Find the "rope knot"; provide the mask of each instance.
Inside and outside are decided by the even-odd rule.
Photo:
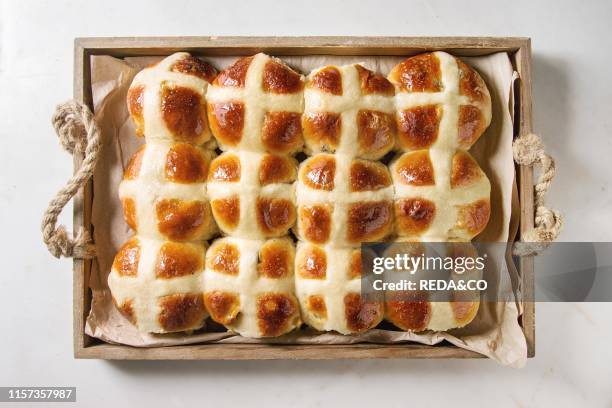
[[[56,257],[91,258],[95,256],[95,250],[88,232],[81,228],[74,239],[70,238],[64,226],[56,227],[57,219],[64,207],[89,180],[93,174],[100,150],[100,130],[96,123],[93,115],[87,106],[76,101],[69,101],[58,106],[52,118],[52,122],[60,142],[66,151],[72,154],[84,154],[83,161],[73,177],[57,194],[49,204],[43,217],[41,228],[43,236],[43,240],[51,254]]]
[[[548,245],[558,237],[563,225],[563,217],[559,212],[545,206],[545,196],[549,189],[556,172],[554,159],[545,153],[543,143],[537,135],[530,133],[519,137],[513,142],[513,154],[515,162],[527,166],[539,166],[541,170],[540,176],[534,188],[535,193],[534,204],[536,211],[533,228],[523,234],[521,243],[517,243],[514,249],[514,255],[525,256],[535,255],[548,247]]]
[[[513,144],[513,155],[516,162],[522,165],[530,166],[537,162],[544,153],[544,147],[540,138],[536,134],[530,133],[516,139]]]
[[[84,153],[87,142],[87,135],[88,131],[85,127],[85,122],[91,123],[93,118],[89,109],[80,104],[75,101],[68,101],[58,106],[52,118],[52,122],[61,144],[70,154],[79,153]]]
[[[63,257],[86,258],[91,258],[95,256],[95,248],[92,243],[89,233],[82,228],[80,228],[74,240],[70,239],[64,226],[59,226],[50,237],[47,243],[47,247],[51,254],[57,258]]]

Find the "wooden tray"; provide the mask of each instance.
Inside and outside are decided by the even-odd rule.
[[[318,54],[339,55],[406,55],[435,50],[443,50],[461,56],[475,56],[508,51],[515,70],[519,73],[520,79],[514,91],[516,96],[514,136],[532,132],[531,48],[529,38],[481,37],[172,37],[116,38],[75,38],[74,73],[74,99],[86,104],[93,110],[90,76],[90,55],[108,55],[119,58],[135,56],[166,55],[179,51],[185,51],[198,55],[246,55],[262,52],[278,56]],[[480,354],[443,343],[435,346],[416,344],[294,345],[230,344],[204,344],[183,346],[143,348],[109,344],[88,336],[84,332],[85,322],[91,306],[91,292],[88,285],[92,261],[75,259],[73,264],[74,354],[76,358],[161,360],[166,359],[189,360],[299,359],[430,358],[481,358]],[[516,166],[520,205],[520,234],[533,227],[534,220],[532,167]],[[91,232],[93,190],[91,181],[74,199],[74,229],[82,227]],[[527,341],[528,357],[535,356],[535,306],[533,302],[525,302],[520,322]],[[532,257],[522,257],[519,266],[525,298],[532,299],[534,281]],[[75,169],[79,167],[83,157],[75,154]]]

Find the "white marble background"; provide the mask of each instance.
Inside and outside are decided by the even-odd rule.
[[[535,130],[542,135],[550,152],[558,159],[558,177],[548,200],[568,217],[562,240],[612,241],[610,166],[612,154],[612,87],[610,83],[612,2],[607,1],[508,1],[495,4],[490,1],[331,1],[171,1],[51,1],[0,0],[0,252],[3,261],[0,281],[0,386],[77,385],[79,402],[85,406],[133,406],[137,403],[170,406],[266,405],[271,406],[373,405],[398,406],[504,406],[612,407],[612,304],[538,304],[537,309],[537,355],[522,371],[505,368],[488,361],[442,361],[216,362],[113,362],[74,360],[72,356],[72,320],[71,261],[52,259],[40,241],[39,222],[47,202],[72,171],[72,164],[54,138],[49,119],[56,104],[72,96],[72,38],[81,36],[192,35],[510,35],[533,37]],[[70,225],[70,209],[61,220]]]

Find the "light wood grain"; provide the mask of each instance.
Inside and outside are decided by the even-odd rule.
[[[247,55],[263,51],[278,56],[289,55],[409,55],[432,50],[443,50],[462,56],[477,56],[503,51],[510,53],[521,78],[520,84],[517,132],[530,132],[532,127],[531,106],[531,52],[529,38],[503,37],[146,37],[114,37],[110,38],[75,38],[74,83],[74,98],[92,107],[90,81],[90,55],[108,55],[119,57],[150,55],[166,55],[179,51],[187,51],[197,55]],[[84,334],[85,321],[90,309],[91,295],[88,284],[92,261],[75,260],[73,265],[74,341],[74,354],[76,358],[132,360],[232,360],[259,359],[324,359],[415,358],[481,358],[480,354],[448,345],[393,344],[321,345],[246,345],[217,344],[148,348],[138,348],[103,343]],[[518,173],[519,191],[521,205],[520,220],[521,234],[533,226],[533,186],[531,167],[520,166]],[[93,197],[93,190],[91,181],[74,199],[74,228],[83,227],[91,232],[91,212]],[[535,308],[533,302],[523,304],[522,326],[527,340],[529,358],[535,354]],[[533,294],[533,259],[528,258],[521,261],[520,268],[524,289]],[[84,158],[75,156],[75,170]]]
[[[92,260],[73,259],[73,345],[75,355],[90,344],[92,339],[84,334],[85,321],[91,305],[91,293],[88,286]],[[88,105],[93,110],[90,81],[89,57],[86,50],[75,41],[74,58],[74,84],[73,95],[74,99]],[[91,218],[91,213],[93,198],[93,184],[91,180],[82,190],[77,193],[73,199],[73,234],[75,234],[82,227],[92,233]],[[84,157],[82,153],[75,152],[73,165],[75,173],[81,165]]]
[[[109,38],[77,38],[77,44],[87,50],[90,55],[103,54],[121,57],[145,55],[166,55],[179,51],[186,51],[196,54],[204,52],[209,55],[247,55],[259,52],[265,52],[277,55],[310,55],[314,54],[343,55],[408,55],[430,50],[444,50],[460,55],[484,55],[500,51],[516,52],[524,42],[525,38],[475,37],[149,37],[145,38],[131,37],[113,37]]]
[[[516,65],[521,78],[520,83],[519,130],[520,134],[532,133],[532,83],[531,60],[531,49],[530,40],[526,42],[515,55]],[[527,341],[528,357],[533,357],[535,353],[535,314],[534,291],[534,257],[521,257],[519,266],[522,278],[523,298],[528,300],[523,303],[522,327]],[[534,201],[533,170],[531,166],[520,165],[519,170],[519,200],[521,204],[520,225],[521,239],[523,234],[534,226]]]
[[[430,346],[415,344],[400,344],[388,345],[374,344],[340,345],[247,345],[221,344],[199,345],[147,348],[136,348],[127,346],[104,344],[98,344],[85,348],[75,356],[81,358],[124,360],[261,360],[300,359],[319,360],[342,359],[383,359],[406,358],[484,358],[480,354],[452,346]]]

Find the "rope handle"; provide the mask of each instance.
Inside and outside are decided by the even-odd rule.
[[[88,181],[92,177],[101,147],[100,130],[90,109],[85,104],[72,100],[57,106],[52,118],[52,123],[60,142],[65,150],[72,155],[76,153],[84,154],[84,158],[76,173],[50,202],[44,214],[41,226],[43,240],[51,254],[58,259],[62,256],[85,259],[95,257],[95,248],[88,232],[81,227],[74,238],[69,237],[64,225],[56,226],[58,217],[65,206]]]
[[[555,176],[556,170],[554,159],[544,151],[544,146],[541,138],[531,132],[518,137],[513,144],[513,153],[514,159],[518,164],[528,166],[539,166],[542,172],[534,187],[535,193],[534,203],[535,213],[534,227],[522,235],[522,241],[515,244],[512,253],[517,256],[531,256],[536,255],[548,247],[559,235],[563,226],[563,217],[560,212],[545,206],[545,197]]]

